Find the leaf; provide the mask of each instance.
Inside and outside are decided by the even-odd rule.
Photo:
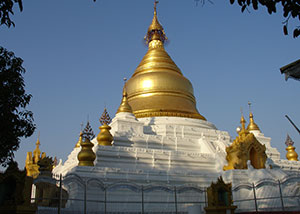
[[[295,18],[298,14],[297,15],[298,11],[296,10],[292,10],[291,13],[293,18]]]
[[[253,0],[252,3],[254,11],[255,10],[259,9],[258,8],[258,1],[257,0]]]
[[[276,12],[276,6],[275,2],[272,6],[272,9],[275,14]]]
[[[299,36],[300,34],[300,30],[299,29],[295,29],[293,33],[293,37],[295,38]]]
[[[272,8],[270,7],[268,7],[268,13],[271,14],[272,14]]]
[[[22,0],[18,0],[19,7],[20,11],[23,11],[23,7]]]
[[[241,9],[241,12],[245,12],[243,11],[245,10],[247,5],[243,5]]]
[[[284,9],[284,11],[283,16],[286,17],[288,16],[289,12],[289,11]]]
[[[284,35],[288,35],[287,25],[284,25],[283,28]]]

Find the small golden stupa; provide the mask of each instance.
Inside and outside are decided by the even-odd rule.
[[[286,158],[290,161],[298,161],[298,155],[296,151],[295,150],[294,143],[288,134],[287,135],[286,141],[285,143],[287,147],[286,150],[287,151]]]
[[[157,17],[156,2],[154,8],[154,14],[152,22],[149,27],[146,35],[144,39],[149,48],[147,52],[131,77],[126,84],[126,91],[128,95],[128,102],[132,109],[134,115],[138,118],[147,117],[166,116],[185,117],[206,120],[202,115],[200,115],[196,107],[196,103],[191,82],[186,78],[183,75],[180,70],[165,50],[164,48],[164,44],[167,39],[164,30]]]
[[[110,132],[111,127],[107,125],[111,123],[111,119],[105,107],[103,114],[99,120],[102,125],[99,127],[100,131],[100,132],[97,136],[97,140],[99,145],[104,146],[112,146],[113,137]],[[118,111],[119,111],[121,106],[123,107],[125,107],[122,109],[127,109],[125,104],[122,106],[123,102],[122,102],[120,106]],[[123,100],[124,102],[124,92],[123,94]]]
[[[132,113],[132,109],[128,102],[128,96],[126,90],[126,81],[124,84],[123,90],[123,94],[121,103],[117,111],[117,113],[124,112]]]
[[[240,124],[241,122],[242,127],[238,134],[239,134],[230,146],[226,148],[226,154],[227,152],[226,158],[228,165],[223,167],[223,171],[234,169],[247,169],[248,167],[247,162],[250,160],[251,165],[256,169],[265,168],[265,163],[267,158],[265,145],[263,145],[255,138],[254,134],[249,132],[245,127],[246,122],[242,114]]]
[[[40,143],[39,136],[36,143],[36,147],[34,151],[32,156],[32,152],[27,152],[27,154],[25,163],[26,173],[27,171],[27,176],[35,178],[37,178],[40,172],[39,169],[38,161],[46,157],[46,153],[44,151],[41,155],[41,152],[39,148],[40,144]]]
[[[75,148],[79,148],[81,144],[82,140],[82,130],[79,135],[79,137],[78,141],[75,146]]]
[[[250,112],[249,117],[249,123],[247,127],[247,130],[250,131],[260,131],[259,127],[258,126],[254,121],[252,112]]]
[[[251,102],[248,102],[249,108],[249,113],[250,111],[249,116],[249,123],[247,127],[247,130],[250,131],[259,131],[260,133],[260,130],[258,126],[254,121],[253,117],[253,113],[251,111]]]
[[[81,166],[94,166],[94,161],[96,158],[96,156],[92,149],[94,145],[94,144],[89,141],[95,137],[95,136],[89,123],[88,121],[87,124],[81,135],[82,139],[81,146],[81,150],[78,154],[77,157],[79,161],[78,165]]]

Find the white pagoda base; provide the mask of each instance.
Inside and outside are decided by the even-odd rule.
[[[253,132],[257,139],[266,146],[268,155],[267,168],[259,170],[248,167],[248,170],[231,170],[224,172],[223,167],[226,163],[226,148],[232,142],[228,132],[217,130],[212,123],[202,120],[177,117],[157,117],[136,119],[132,113],[118,113],[110,125],[112,127],[111,132],[114,138],[113,146],[99,146],[96,139],[91,140],[95,145],[93,149],[97,157],[94,163],[94,167],[78,166],[77,155],[81,148],[74,148],[64,164],[60,163],[52,172],[57,175],[61,174],[65,177],[64,188],[69,192],[69,199],[76,199],[81,200],[85,198],[84,190],[86,185],[86,200],[95,202],[88,202],[87,207],[88,211],[97,211],[105,209],[103,201],[117,201],[121,203],[108,203],[105,208],[111,212],[121,212],[126,213],[141,212],[141,203],[134,203],[142,200],[146,201],[169,201],[169,203],[144,203],[143,209],[148,212],[175,212],[175,197],[178,202],[191,202],[200,201],[204,203],[177,203],[177,210],[186,213],[190,210],[195,210],[197,206],[204,207],[206,198],[203,190],[222,175],[225,182],[231,182],[233,186],[233,199],[249,198],[253,200],[253,192],[252,185],[257,185],[256,198],[272,195],[278,196],[279,188],[275,184],[282,180],[281,190],[283,194],[287,193],[298,194],[300,181],[297,177],[300,167],[299,161],[292,161],[280,160],[279,152],[269,144],[271,139],[258,132]],[[83,210],[83,201],[69,200],[67,204],[67,209],[74,210]],[[253,201],[238,203],[240,209],[254,209],[255,205]],[[294,199],[285,199],[285,206],[299,206],[298,201]],[[278,204],[279,199],[266,202],[259,201],[258,207],[267,207],[271,203]],[[104,187],[108,188],[110,191],[105,193]]]

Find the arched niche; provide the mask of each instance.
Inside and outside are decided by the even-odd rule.
[[[266,152],[265,154],[266,149],[265,145],[263,145],[257,140],[253,134],[246,131],[245,131],[239,135],[233,142],[230,146],[226,148],[227,155],[226,158],[228,165],[223,167],[224,170],[239,169],[246,169],[248,168],[247,163],[250,159],[250,162],[253,168],[258,169],[265,168],[265,164],[267,157]]]

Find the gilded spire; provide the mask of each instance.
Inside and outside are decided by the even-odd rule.
[[[79,148],[82,142],[82,131],[80,131],[79,139],[75,146],[75,148]]]
[[[148,43],[150,48],[150,42],[154,40],[157,40],[162,42],[163,44],[167,39],[167,38],[165,34],[164,30],[162,26],[159,22],[157,16],[157,11],[156,9],[158,1],[155,1],[154,4],[154,13],[153,17],[152,22],[149,27],[146,35],[144,38],[146,42],[147,45]]]
[[[286,141],[285,143],[287,147],[286,150],[287,151],[286,158],[290,161],[298,161],[298,155],[296,151],[295,150],[294,143],[288,134],[287,135]]]
[[[39,135],[40,135],[39,133],[38,138],[36,143],[36,147],[34,151],[33,152],[33,156],[35,164],[36,163],[40,160],[40,156],[41,152],[39,148],[40,144]]]
[[[132,113],[132,109],[130,105],[128,103],[126,88],[126,82],[124,83],[123,92],[123,97],[120,105],[117,111],[117,113],[123,112],[127,112]],[[126,81],[125,77],[124,80]]]
[[[39,147],[40,143],[39,136],[40,138],[40,134],[39,132],[36,144],[37,147]]]
[[[164,44],[167,39],[164,30],[157,17],[157,1],[154,2],[154,14],[151,25],[150,25],[144,38],[149,47],[147,52],[131,77],[126,84],[126,90],[128,102],[136,118],[151,117],[182,117],[206,120],[197,110],[193,87],[190,81],[185,77],[183,75],[181,71],[168,54],[164,48]]]
[[[246,121],[242,113],[240,122],[242,126],[242,130],[240,131],[245,131],[245,125]]]
[[[241,126],[242,126],[240,131],[238,132],[239,136],[237,137],[242,137],[242,138],[246,136],[246,135],[250,133],[249,132],[245,127],[246,121],[243,115],[243,113],[241,113],[241,121],[240,119]]]
[[[249,112],[249,124],[247,128],[248,131],[260,131],[259,127],[258,126],[254,121],[253,119],[253,115],[251,111],[251,104],[252,103],[248,102],[250,114]]]
[[[75,146],[75,148],[79,148],[81,146],[82,138],[82,133],[83,123],[80,124],[81,128],[80,131],[79,138]]]

